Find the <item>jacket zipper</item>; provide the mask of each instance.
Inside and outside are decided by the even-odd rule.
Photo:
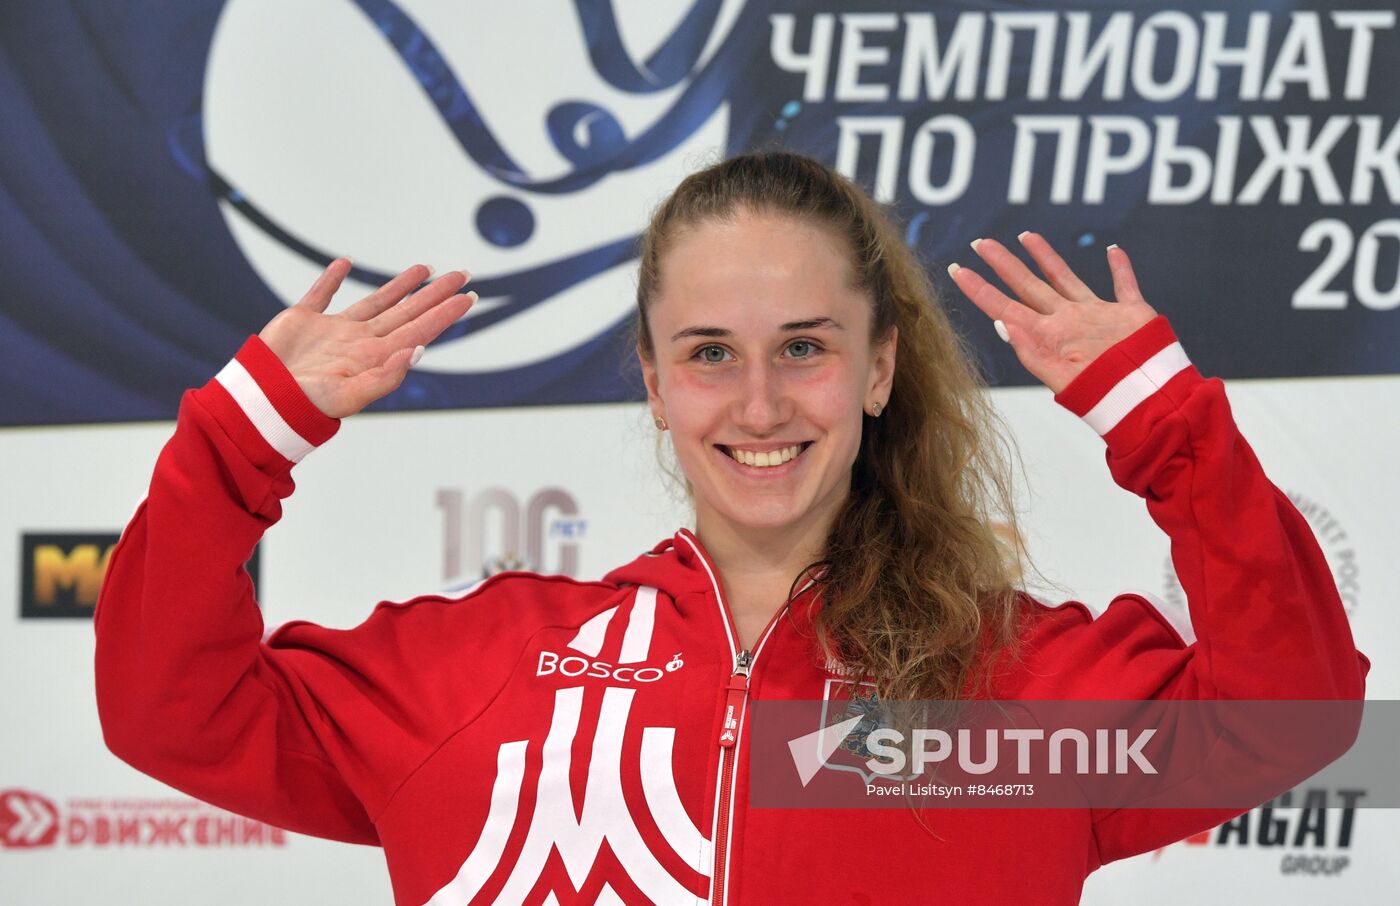
[[[734,799],[733,776],[736,770],[739,745],[741,741],[752,667],[767,638],[788,609],[786,603],[771,619],[755,643],[753,650],[743,649],[735,653],[735,667],[725,687],[725,710],[717,742],[720,750],[720,781],[717,787],[717,815],[714,844],[714,863],[712,868],[711,903],[715,906],[722,906],[726,902],[728,876],[726,871],[731,813]],[[733,622],[725,606],[726,618]]]
[[[714,858],[711,875],[711,905],[722,906],[726,902],[727,882],[726,866],[728,851],[729,824],[733,803],[733,779],[741,737],[751,669],[768,636],[789,608],[791,600],[775,613],[756,641],[753,649],[738,649],[736,628],[718,579],[705,552],[691,533],[683,529],[680,533],[692,547],[710,577],[728,634],[735,659],[735,666],[724,688],[726,699],[724,716],[717,741],[720,754],[720,777],[716,792],[716,818],[713,845]],[[813,583],[810,579],[792,598],[798,599]]]
[[[718,906],[724,902],[725,890],[725,873],[732,786],[735,763],[735,751],[740,725],[740,720],[747,695],[749,673],[752,660],[752,653],[746,649],[738,653],[734,670],[727,685],[725,710],[718,742],[721,749],[721,779],[717,794],[718,816],[716,827],[715,858],[712,874],[712,903]]]

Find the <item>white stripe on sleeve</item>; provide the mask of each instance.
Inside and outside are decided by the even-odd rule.
[[[234,358],[216,376],[216,380],[228,391],[262,436],[278,453],[293,463],[299,462],[315,447],[292,428],[277,411],[261,388],[242,364]]]
[[[1105,435],[1117,425],[1123,418],[1182,370],[1190,366],[1190,362],[1179,342],[1173,342],[1146,361],[1136,370],[1122,378],[1083,418],[1100,436]]]

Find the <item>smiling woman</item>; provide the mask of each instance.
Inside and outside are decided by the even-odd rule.
[[[853,184],[814,161],[790,153],[741,156],[689,177],[656,212],[642,246],[638,295],[638,352],[653,414],[667,424],[696,512],[696,532],[719,568],[744,647],[749,647],[804,576],[820,571],[824,599],[814,627],[825,655],[846,665],[854,677],[875,676],[882,699],[955,698],[966,693],[980,649],[1008,649],[1015,640],[1013,575],[1019,550],[1007,553],[990,527],[999,520],[1016,527],[1002,437],[967,354],[933,293],[922,267],[878,206]]]
[[[382,603],[351,631],[292,621],[267,634],[243,563],[293,491],[292,469],[364,406],[397,388],[423,348],[473,306],[466,273],[413,267],[341,312],[325,314],[350,265],[333,261],[300,302],[279,314],[207,384],[184,395],[175,432],[159,456],[148,493],[111,554],[95,613],[97,704],[107,745],[139,769],[216,805],[303,833],[383,846],[398,904],[919,902],[1071,904],[1098,865],[1167,844],[1244,809],[951,807],[926,816],[916,808],[755,807],[751,785],[828,788],[856,778],[803,742],[847,727],[831,745],[864,748],[879,709],[910,699],[1360,700],[1364,674],[1331,573],[1305,521],[1268,479],[1234,425],[1222,386],[1199,375],[1167,324],[1142,298],[1123,250],[1109,249],[1117,302],[1097,298],[1036,233],[1021,236],[1046,281],[991,238],[973,245],[1018,297],[1007,297],[968,267],[952,267],[955,284],[998,325],[1022,363],[1105,439],[1113,479],[1142,498],[1164,532],[1191,611],[1190,627],[1172,626],[1142,594],[1120,594],[1096,619],[1080,604],[1046,607],[1014,587],[1015,553],[999,545],[992,521],[1013,520],[997,422],[961,342],[900,233],[862,190],[814,160],[777,152],[740,156],[687,178],[656,212],[641,249],[636,343],[652,418],[671,439],[695,505],[695,522],[593,582],[520,570],[498,573],[459,594]],[[1237,732],[1209,740],[1203,775],[1301,778],[1321,766]],[[750,703],[823,705],[788,741],[765,748]],[[1355,724],[1319,736],[1333,758],[1355,738]]]

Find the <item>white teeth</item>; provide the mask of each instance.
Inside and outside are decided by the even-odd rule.
[[[730,449],[730,455],[736,460],[752,467],[763,468],[776,466],[787,462],[796,457],[802,450],[801,445],[794,445],[780,450],[757,452],[745,450]]]

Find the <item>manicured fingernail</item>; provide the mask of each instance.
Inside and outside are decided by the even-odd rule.
[[[430,279],[436,273],[436,269],[431,265],[425,265],[428,271],[426,279]]]
[[[1024,243],[1026,236],[1030,235],[1030,231],[1026,230],[1018,234],[1018,240]]]
[[[955,274],[960,268],[960,265],[955,262],[949,265],[947,269],[950,276]]]
[[[978,244],[983,240],[980,238],[979,239],[973,240],[970,244],[973,250],[976,251]]]
[[[994,323],[994,328],[999,337],[1005,342],[1010,343],[1010,338],[1007,329],[1003,321],[997,319]]]
[[[1116,243],[1108,246],[1106,250],[1110,250],[1115,248],[1119,248],[1119,247]]]
[[[425,346],[420,345],[415,348],[410,360],[410,367],[416,366],[421,359],[425,351]]]

